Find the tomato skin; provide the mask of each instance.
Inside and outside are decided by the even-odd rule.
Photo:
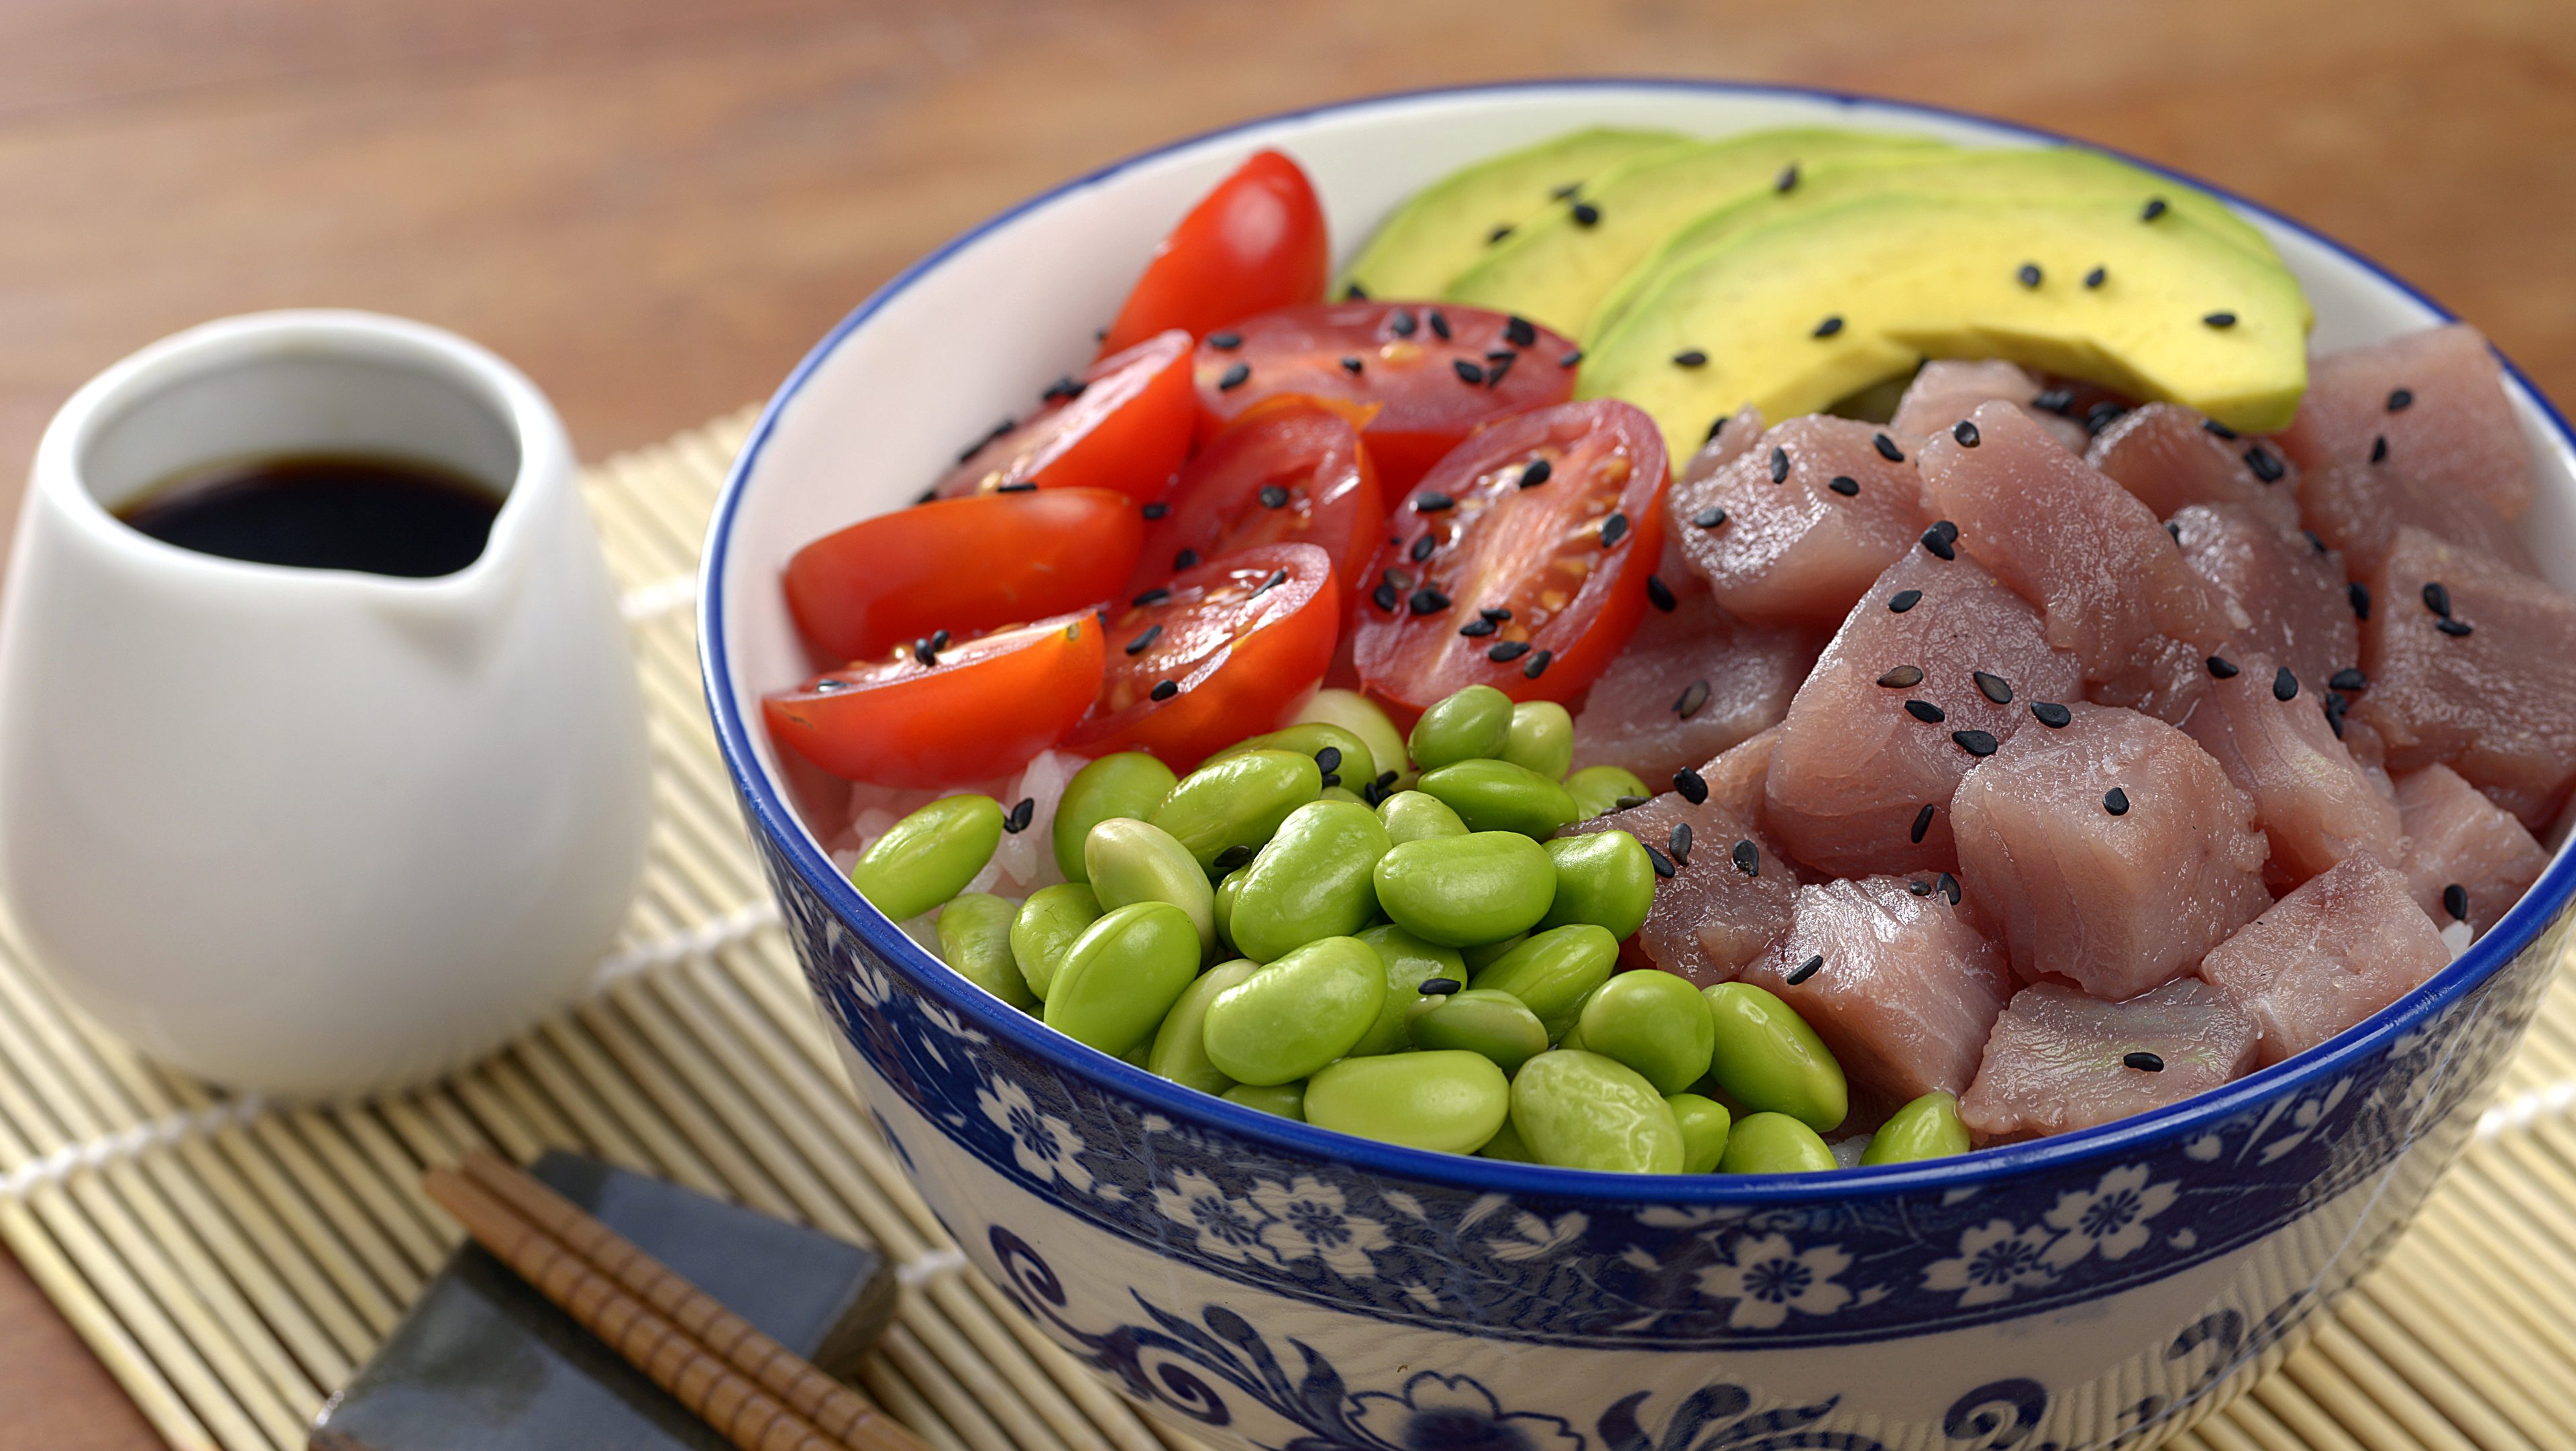
[[[1104,357],[1169,328],[1199,336],[1257,312],[1323,299],[1329,266],[1327,226],[1310,180],[1291,158],[1267,149],[1250,157],[1186,214],[1160,244],[1108,330],[1100,349]]]
[[[1515,413],[1565,402],[1575,386],[1574,343],[1543,328],[1486,310],[1449,304],[1358,302],[1284,308],[1242,319],[1230,329],[1242,342],[1229,350],[1201,341],[1192,364],[1198,399],[1200,438],[1206,439],[1245,410],[1273,394],[1294,393],[1384,405],[1362,432],[1390,504],[1397,503],[1431,466],[1478,428]],[[1460,362],[1488,381],[1497,364],[1504,369],[1501,382],[1466,380]],[[1443,340],[1432,322],[1435,315],[1450,334]],[[1343,365],[1347,357],[1361,361],[1357,374]],[[1238,367],[1245,371],[1231,387],[1224,385]]]
[[[1437,491],[1456,501],[1440,512],[1397,511],[1359,603],[1352,659],[1366,689],[1391,704],[1416,712],[1468,684],[1490,684],[1516,700],[1567,701],[1579,695],[1624,647],[1647,607],[1647,581],[1661,560],[1668,463],[1660,434],[1646,414],[1627,403],[1607,399],[1560,405],[1510,418],[1471,438],[1424,476],[1416,495]],[[1460,635],[1489,606],[1513,611],[1490,635]],[[1543,457],[1551,467],[1544,483],[1521,487],[1526,462]],[[1417,614],[1412,604],[1426,588],[1448,600]],[[1498,663],[1487,652],[1516,642],[1526,651]],[[1412,547],[1427,534],[1437,542],[1425,559],[1416,563]],[[1541,650],[1549,653],[1537,676],[1527,673]]]
[[[1179,559],[1211,560],[1260,545],[1302,541],[1325,549],[1344,583],[1359,578],[1381,542],[1385,512],[1371,460],[1343,409],[1283,395],[1224,430],[1184,467],[1165,518],[1148,526],[1125,593],[1131,595],[1163,582],[1186,567]],[[1266,507],[1259,492],[1266,487],[1280,488],[1285,500],[1277,507]]]
[[[1111,608],[1106,635],[1111,650],[1095,704],[1066,741],[1070,748],[1092,756],[1128,749],[1149,751],[1177,771],[1188,771],[1208,755],[1250,734],[1273,728],[1287,707],[1322,677],[1340,626],[1342,589],[1324,550],[1310,543],[1287,543],[1254,547],[1182,572],[1166,582],[1169,598]],[[1163,680],[1178,687],[1166,700],[1153,700],[1152,689]],[[1146,644],[1130,654],[1126,648],[1159,626]]]
[[[1058,743],[1097,698],[1104,660],[1103,632],[1095,615],[1083,610],[955,644],[931,666],[922,666],[906,652],[882,661],[858,663],[764,698],[764,715],[776,741],[836,776],[893,788],[936,788],[1016,772],[1034,755]]]
[[[804,637],[829,659],[864,660],[943,628],[960,637],[1079,609],[1114,595],[1135,565],[1146,531],[1137,503],[1124,494],[1102,489],[1059,488],[938,500],[866,519],[809,543],[790,559],[783,576],[788,603]]]
[[[933,497],[952,498],[1027,482],[1045,488],[1106,488],[1146,503],[1161,497],[1189,448],[1193,434],[1189,334],[1171,329],[1101,360],[1080,376],[1078,393],[1069,399],[1053,388],[1038,409],[972,449],[931,488]]]

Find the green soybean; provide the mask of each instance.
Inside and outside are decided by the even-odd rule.
[[[1702,1174],[1715,1171],[1721,1162],[1730,1135],[1731,1115],[1723,1105],[1697,1094],[1683,1093],[1666,1096],[1666,1102],[1673,1112],[1683,1140],[1683,1173]]]
[[[1623,940],[1638,931],[1651,911],[1657,878],[1650,857],[1634,836],[1623,830],[1606,830],[1556,838],[1543,843],[1557,870],[1557,893],[1540,925],[1544,928],[1585,921],[1601,926]]]
[[[1090,830],[1102,821],[1117,818],[1149,819],[1177,784],[1174,772],[1159,759],[1141,752],[1119,752],[1097,758],[1080,769],[1067,784],[1052,821],[1052,846],[1058,868],[1069,881],[1088,881],[1084,850]]]
[[[1315,939],[1354,935],[1374,918],[1377,906],[1373,872],[1390,847],[1388,835],[1375,813],[1359,803],[1317,801],[1294,810],[1250,863],[1227,923],[1238,951],[1258,961],[1271,961]]]
[[[955,897],[985,868],[1001,838],[1004,815],[999,803],[986,795],[962,794],[936,800],[898,821],[866,849],[849,873],[852,883],[871,904],[897,922],[912,918]]]
[[[1827,1171],[1838,1167],[1831,1151],[1815,1130],[1789,1115],[1773,1112],[1756,1112],[1733,1123],[1717,1171],[1732,1174],[1802,1173]]]
[[[1103,908],[1088,883],[1064,883],[1039,889],[1023,903],[1010,931],[1010,950],[1031,992],[1041,1001],[1046,999],[1062,956],[1075,940],[1103,914]]]
[[[1471,832],[1511,831],[1542,841],[1581,818],[1572,798],[1556,780],[1508,761],[1497,759],[1472,759],[1425,772],[1417,787],[1435,797],[1455,811]]]
[[[1614,1060],[1588,1051],[1557,1049],[1532,1058],[1512,1081],[1511,1119],[1523,1142],[1539,1162],[1555,1166],[1620,1172],[1677,1173],[1683,1169],[1684,1151],[1681,1132],[1671,1107],[1640,1075]]]
[[[1408,1033],[1415,1046],[1428,1050],[1459,1049],[1478,1053],[1494,1061],[1507,1075],[1517,1071],[1526,1061],[1549,1048],[1546,1028],[1528,1007],[1506,992],[1471,989],[1447,995],[1426,997],[1408,1013]]]
[[[1554,866],[1544,850],[1527,837],[1507,832],[1479,832],[1457,837],[1426,838],[1393,846],[1378,862],[1374,872],[1375,891],[1382,909],[1392,921],[1427,941],[1458,947],[1493,942],[1524,932],[1544,914],[1554,893]]]
[[[1257,971],[1257,965],[1246,959],[1234,959],[1211,968],[1194,980],[1174,1003],[1155,1033],[1145,1067],[1156,1075],[1206,1093],[1221,1095],[1234,1086],[1236,1081],[1213,1064],[1204,1051],[1203,1032],[1206,1010],[1217,996]]]
[[[1538,1162],[1521,1140],[1517,1130],[1506,1116],[1505,1121],[1492,1137],[1476,1152],[1478,1156],[1498,1160],[1525,1163]]]
[[[1359,738],[1368,750],[1370,762],[1378,775],[1389,771],[1404,772],[1406,765],[1406,742],[1382,709],[1359,693],[1345,689],[1321,689],[1296,713],[1293,724],[1318,723],[1337,726]],[[1347,781],[1356,779],[1347,768],[1342,773]]]
[[[1617,961],[1618,943],[1606,930],[1592,924],[1576,924],[1535,933],[1474,975],[1470,987],[1505,992],[1523,1002],[1545,1024],[1550,1040],[1560,1037],[1579,1019],[1585,1000],[1608,981]]]
[[[1910,1101],[1894,1113],[1873,1135],[1859,1162],[1865,1166],[1913,1162],[1965,1154],[1972,1146],[1970,1135],[1960,1116],[1956,1098],[1948,1092],[1936,1090]]]
[[[1617,974],[1586,999],[1578,1018],[1583,1047],[1615,1059],[1640,1073],[1664,1095],[1680,1094],[1709,1071],[1716,1037],[1713,1016],[1692,983],[1674,974],[1652,969]]]
[[[1306,1084],[1305,1111],[1309,1123],[1380,1141],[1457,1154],[1474,1153],[1495,1136],[1510,1112],[1512,1093],[1504,1072],[1485,1056],[1450,1049],[1345,1059],[1316,1073]]]
[[[1417,790],[1406,790],[1389,795],[1378,807],[1379,814],[1392,842],[1397,843],[1435,837],[1467,835],[1467,827],[1455,812],[1436,798]]]
[[[1228,1101],[1280,1117],[1298,1121],[1305,1121],[1304,1101],[1305,1086],[1301,1081],[1277,1085],[1259,1085],[1239,1084],[1220,1095]]]
[[[1514,703],[1498,689],[1483,685],[1471,685],[1431,705],[1416,722],[1408,741],[1411,758],[1425,773],[1460,761],[1498,756],[1508,739]]]
[[[1112,1055],[1123,1055],[1149,1042],[1156,1028],[1198,974],[1200,955],[1198,929],[1184,910],[1169,903],[1148,900],[1113,909],[1092,924],[1066,950],[1056,970],[1043,1013],[1043,1022],[1072,1038]]]
[[[1258,849],[1294,809],[1317,799],[1322,789],[1321,771],[1311,755],[1262,749],[1210,761],[1180,780],[1150,820],[1180,841],[1204,871],[1212,871],[1215,859],[1231,847]]]
[[[1491,942],[1465,946],[1460,950],[1463,963],[1471,975],[1482,970],[1527,940],[1528,933],[1522,932]]]
[[[1716,1037],[1709,1074],[1729,1097],[1757,1116],[1765,1112],[1787,1114],[1821,1134],[1841,1124],[1848,1110],[1848,1085],[1842,1069],[1813,1029],[1778,997],[1751,983],[1734,982],[1710,986],[1702,994],[1711,1012]]]
[[[992,894],[970,893],[953,898],[941,911],[937,924],[941,958],[950,968],[1004,1002],[1026,1011],[1035,1008],[1038,1001],[1014,960],[1010,937],[1021,904]]]
[[[1366,802],[1358,793],[1338,784],[1327,784],[1319,794],[1318,800],[1361,805],[1365,808]]]
[[[1200,938],[1203,959],[1215,952],[1216,936],[1213,887],[1188,851],[1170,834],[1146,821],[1123,817],[1100,821],[1086,838],[1084,852],[1089,881],[1103,908],[1112,910],[1139,902],[1162,901],[1187,912]]]
[[[1552,781],[1562,780],[1570,767],[1573,741],[1573,718],[1563,705],[1547,701],[1529,701],[1515,704],[1499,759],[1521,766]]]
[[[1617,803],[1624,798],[1646,799],[1654,795],[1640,778],[1623,768],[1612,765],[1595,765],[1574,772],[1563,781],[1586,820],[1620,808]]]
[[[1373,948],[1353,937],[1335,936],[1307,943],[1216,995],[1206,1012],[1202,1038],[1209,1061],[1231,1078],[1249,1084],[1275,1084],[1305,1077],[1346,1054],[1375,1022],[1386,992],[1384,963]]]
[[[1248,868],[1238,868],[1226,876],[1215,889],[1212,904],[1215,928],[1220,943],[1230,950],[1232,946],[1230,931],[1233,906],[1238,897]]]
[[[1401,1051],[1411,1045],[1406,1025],[1410,1009],[1427,998],[1418,991],[1421,983],[1437,977],[1463,983],[1467,974],[1457,949],[1430,943],[1393,924],[1380,924],[1355,934],[1377,952],[1385,965],[1387,992],[1375,1022],[1346,1055],[1354,1057]]]

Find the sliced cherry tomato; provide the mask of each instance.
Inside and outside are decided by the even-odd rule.
[[[1253,155],[1200,201],[1162,241],[1104,337],[1102,354],[1121,350],[1166,329],[1179,328],[1198,336],[1261,311],[1322,300],[1330,262],[1325,220],[1310,181],[1294,161],[1273,150]]]
[[[1474,429],[1506,415],[1566,401],[1575,385],[1575,345],[1560,335],[1499,313],[1456,305],[1363,302],[1286,308],[1243,319],[1228,330],[1239,345],[1219,348],[1217,339],[1201,341],[1193,364],[1202,439],[1264,397],[1290,392],[1384,404],[1363,434],[1391,503]]]
[[[1339,584],[1326,551],[1310,543],[1285,543],[1252,548],[1184,571],[1110,615],[1106,636],[1113,647],[1092,713],[1075,728],[1068,745],[1088,755],[1132,749],[1150,752],[1183,772],[1217,749],[1274,726],[1287,706],[1320,679],[1332,653],[1341,613]]]
[[[1354,641],[1354,663],[1368,691],[1416,711],[1470,684],[1491,684],[1516,700],[1568,700],[1588,686],[1627,642],[1641,617],[1662,547],[1667,455],[1650,417],[1626,402],[1596,399],[1528,413],[1487,428],[1443,460],[1420,481],[1413,510],[1398,510],[1375,565]],[[1419,507],[1432,494],[1453,502],[1426,514]]]
[[[923,661],[908,647],[879,661],[858,662],[764,699],[765,714],[774,738],[834,775],[895,788],[930,788],[970,782],[1016,771],[1035,754],[1056,744],[1085,713],[1099,693],[1105,653],[1098,618],[1085,610],[961,641]]]
[[[1147,527],[1142,551],[1125,593],[1137,593],[1199,563],[1261,545],[1300,541],[1323,547],[1343,582],[1359,579],[1382,542],[1383,509],[1372,465],[1351,422],[1334,406],[1284,396],[1251,413],[1220,434],[1184,468],[1165,518]]]
[[[830,659],[867,659],[945,628],[960,637],[1081,608],[1116,595],[1136,563],[1146,530],[1137,503],[1125,494],[1099,489],[1062,488],[938,500],[867,519],[810,543],[791,558],[783,577],[789,605],[805,638]]]
[[[1079,378],[1064,379],[1047,389],[1039,409],[971,447],[931,491],[936,497],[954,497],[1018,486],[1108,488],[1145,502],[1161,498],[1192,440],[1188,333],[1172,329],[1096,363]]]

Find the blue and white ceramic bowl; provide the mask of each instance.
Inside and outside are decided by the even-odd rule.
[[[835,328],[782,386],[737,463],[716,511],[703,569],[702,663],[720,742],[809,978],[876,1120],[964,1250],[1066,1347],[1154,1414],[1231,1451],[2004,1451],[2146,1446],[2204,1414],[2283,1354],[2305,1324],[2379,1257],[2463,1143],[2560,953],[2576,870],[2563,856],[2494,931],[2427,986],[2316,1052],[2175,1108],[2088,1132],[1927,1165],[1793,1177],[1640,1178],[1441,1156],[1350,1139],[1201,1096],[1054,1035],[951,973],[857,895],[790,810],[757,698],[803,674],[777,580],[795,546],[862,513],[900,506],[969,439],[1078,363],[1162,230],[1248,151],[1279,146],[1310,169],[1345,246],[1416,186],[1466,161],[1582,124],[1655,125],[1704,134],[1817,122],[2007,145],[2054,138],[1951,113],[1829,94],[1694,83],[1620,81],[1499,86],[1360,101],[1240,126],[1120,163],[1004,212],[908,269]],[[2438,322],[2445,314],[2404,284],[2328,240],[2247,206],[2312,292],[2321,346],[2347,345]],[[2545,483],[2526,528],[2561,584],[2576,582],[2576,456],[2566,424],[2516,375],[2516,399]]]

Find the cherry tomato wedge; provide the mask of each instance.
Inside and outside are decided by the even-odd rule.
[[[1382,540],[1383,508],[1372,465],[1351,422],[1337,408],[1284,396],[1249,414],[1220,434],[1184,468],[1165,518],[1146,527],[1143,548],[1124,593],[1137,593],[1199,563],[1260,545],[1300,541],[1323,547],[1343,582],[1359,579]]]
[[[774,739],[837,776],[895,788],[941,787],[1010,773],[1063,738],[1098,696],[1105,656],[1099,619],[1085,610],[957,642],[925,664],[908,647],[880,661],[858,662],[764,699],[764,711]]]
[[[1667,455],[1655,425],[1643,411],[1618,400],[1594,400],[1525,413],[1479,433],[1433,468],[1393,519],[1359,610],[1353,656],[1367,690],[1416,711],[1469,684],[1491,684],[1516,700],[1568,700],[1583,691],[1626,644],[1648,602],[1647,584],[1662,551]],[[1427,514],[1419,506],[1433,494],[1452,502]]]
[[[1327,280],[1329,250],[1325,220],[1310,181],[1294,161],[1275,151],[1262,151],[1248,159],[1198,203],[1162,241],[1104,337],[1102,354],[1123,350],[1163,330],[1177,328],[1197,336],[1256,313],[1284,306],[1322,301]]]
[[[1018,486],[1107,488],[1147,502],[1161,497],[1192,440],[1188,333],[1172,329],[1098,362],[1078,378],[1064,379],[1048,389],[1038,409],[971,446],[930,491],[937,497],[956,497]]]
[[[1504,314],[1456,305],[1361,302],[1286,308],[1243,319],[1227,330],[1240,344],[1219,348],[1220,338],[1201,341],[1193,363],[1202,439],[1255,403],[1278,393],[1301,393],[1384,405],[1362,434],[1389,496],[1402,493],[1477,427],[1509,414],[1566,401],[1575,383],[1575,344],[1561,336]]]
[[[1253,548],[1192,568],[1110,613],[1106,635],[1111,650],[1092,712],[1073,730],[1068,746],[1089,755],[1132,749],[1150,752],[1184,772],[1209,754],[1254,733],[1271,729],[1291,702],[1321,679],[1340,623],[1342,593],[1326,551],[1310,543],[1286,543]]]
[[[829,659],[865,660],[944,628],[960,637],[1088,606],[1118,594],[1137,561],[1146,530],[1137,503],[1124,494],[1102,489],[1063,488],[938,500],[866,519],[808,544],[790,559],[783,578],[790,608],[805,638]]]

